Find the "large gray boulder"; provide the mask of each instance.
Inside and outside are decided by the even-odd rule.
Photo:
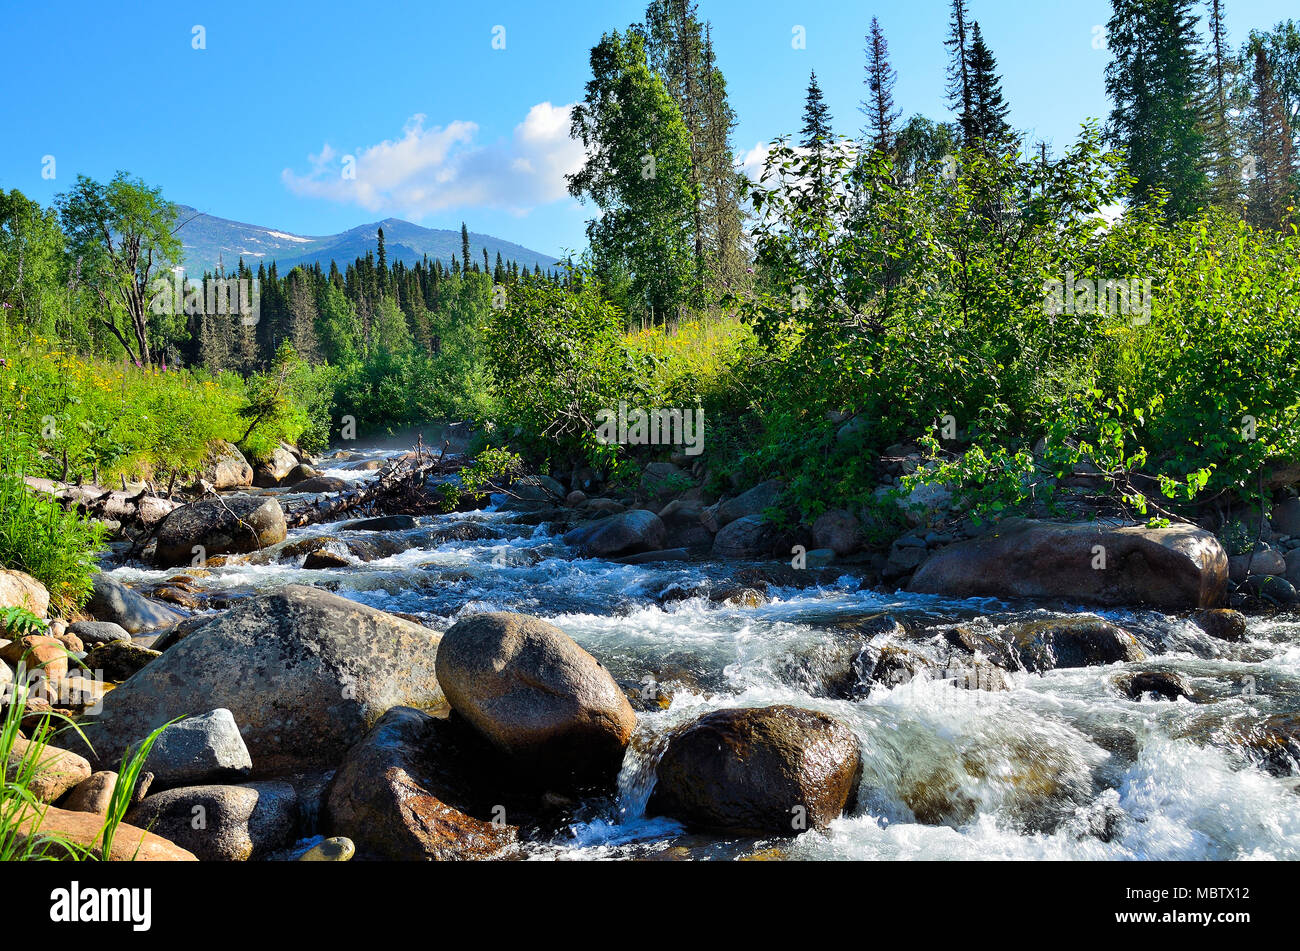
[[[678,499],[670,502],[659,512],[659,516],[665,527],[667,535],[667,547],[691,548],[712,545],[713,533],[708,530],[701,520],[705,507],[700,500]]]
[[[656,769],[656,784],[646,809],[649,815],[669,815],[697,828],[734,834],[793,836],[812,828],[824,828],[854,802],[862,764],[857,738],[845,723],[824,713],[784,705],[768,707],[718,710],[704,715],[673,734]]]
[[[335,766],[387,709],[400,704],[431,708],[444,702],[433,667],[440,635],[422,626],[312,587],[290,586],[245,601],[209,621],[106,696],[100,714],[80,721],[102,762],[115,763],[124,749],[161,725],[181,715],[193,716],[220,708],[228,709],[238,724],[258,775]]]
[[[184,719],[166,728],[152,746],[144,768],[155,775],[151,788],[158,790],[245,778],[252,770],[252,760],[234,718],[229,709],[218,709],[201,715]]]
[[[615,777],[637,719],[621,688],[599,662],[554,625],[522,614],[501,612],[474,615],[457,623],[444,636],[438,650],[438,677],[451,708],[498,748],[536,773],[539,780],[576,785],[608,783]]]
[[[101,572],[94,575],[92,596],[84,609],[98,621],[111,622],[132,635],[142,634],[168,627],[177,623],[182,619],[182,615],[130,589]]]
[[[639,509],[613,515],[577,526],[563,536],[564,543],[576,548],[589,557],[610,557],[664,549],[667,533],[663,522],[656,513]]]
[[[497,807],[500,786],[493,782],[475,782],[484,763],[485,742],[464,726],[460,727],[407,706],[390,709],[368,734],[350,750],[330,785],[323,824],[330,835],[347,837],[356,843],[360,858],[403,861],[486,859],[513,845],[518,831],[501,816],[505,806]]]
[[[299,464],[300,460],[285,446],[282,444],[274,449],[269,457],[259,461],[254,469],[253,478],[253,484],[260,487],[271,487],[278,486]]]
[[[1211,533],[1187,524],[1155,529],[1142,526],[1111,526],[1098,523],[1067,524],[1014,518],[1005,520],[987,535],[942,548],[919,567],[910,584],[910,591],[955,597],[1060,598],[1102,606],[1141,605],[1174,610],[1216,606],[1223,598],[1228,577],[1228,559],[1218,540]]]
[[[746,515],[729,523],[718,532],[714,538],[711,557],[718,559],[753,560],[771,556],[777,533],[762,515]]]
[[[768,480],[731,499],[726,500],[717,505],[712,515],[712,523],[708,527],[715,531],[719,531],[732,522],[745,517],[762,515],[765,509],[775,505],[784,488],[784,483],[778,480]]]
[[[148,829],[192,853],[202,861],[244,861],[257,858],[288,845],[293,841],[297,825],[298,805],[295,790],[289,783],[272,781],[233,785],[203,785],[178,788],[149,795],[127,813],[127,820],[134,825]]]
[[[279,503],[274,498],[249,496],[201,500],[179,508],[167,516],[158,532],[154,560],[156,566],[169,567],[190,564],[197,558],[225,554],[250,552],[284,541],[287,533],[285,518]]]

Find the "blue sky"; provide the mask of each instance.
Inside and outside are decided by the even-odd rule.
[[[644,2],[376,3],[132,2],[94,2],[9,4],[0,27],[0,69],[5,89],[0,117],[0,183],[46,203],[82,174],[105,179],[121,168],[162,187],[167,198],[221,216],[301,234],[327,234],[392,215],[433,227],[469,227],[551,253],[580,248],[589,210],[563,194],[563,175],[581,155],[567,137],[566,106],[583,96],[589,49],[603,33],[641,19]],[[777,136],[797,131],[809,69],[816,69],[839,133],[854,134],[861,124],[863,38],[873,14],[881,19],[899,75],[896,97],[903,111],[945,118],[947,0],[793,3],[699,0],[700,15],[712,21],[714,41],[739,119],[734,145],[741,156]],[[1071,141],[1084,118],[1106,116],[1103,73],[1109,55],[1093,39],[1110,12],[1107,0],[969,0],[1002,71],[1014,125],[1061,148]],[[1226,0],[1232,41],[1297,13],[1294,0]],[[42,178],[44,156],[54,156],[54,180]],[[794,27],[804,27],[806,48],[793,48]],[[342,177],[346,156],[353,158],[356,178]],[[204,49],[194,49],[196,25],[203,28]]]

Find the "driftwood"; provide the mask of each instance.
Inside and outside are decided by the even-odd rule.
[[[436,510],[440,500],[432,497],[425,487],[430,475],[455,473],[466,463],[460,455],[447,456],[445,443],[441,452],[434,456],[421,447],[396,459],[378,471],[377,478],[336,494],[323,495],[313,501],[304,500],[298,503],[282,503],[287,527],[295,528],[331,520],[346,514],[416,513]]]
[[[113,489],[98,485],[78,485],[46,479],[29,477],[25,480],[31,489],[53,497],[66,508],[74,508],[85,517],[117,522],[124,526],[135,525],[150,529],[183,503],[160,496],[151,485],[145,484],[135,491],[128,489]]]

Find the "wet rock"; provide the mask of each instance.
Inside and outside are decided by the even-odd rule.
[[[416,519],[412,516],[399,514],[363,519],[345,523],[339,528],[350,531],[372,531],[383,532],[406,531],[416,527]]]
[[[1193,622],[1209,635],[1222,640],[1237,642],[1247,640],[1247,624],[1245,616],[1237,611],[1229,609],[1202,609],[1193,613],[1192,618]]]
[[[228,709],[217,709],[204,714],[184,719],[168,727],[159,735],[150,751],[145,767],[154,774],[154,788],[159,790],[246,778],[252,768],[252,760],[233,716]]]
[[[320,473],[310,465],[305,463],[299,463],[285,477],[282,484],[288,486],[295,486],[309,479],[318,477]]]
[[[0,568],[0,608],[21,607],[41,618],[47,617],[50,596],[44,586],[30,575],[18,570]]]
[[[349,548],[342,542],[335,540],[324,543],[310,552],[303,561],[303,569],[321,569],[344,568],[351,566],[353,562]]]
[[[298,861],[314,861],[343,862],[351,860],[356,852],[355,846],[352,840],[346,837],[339,836],[325,839],[313,846],[298,859]]]
[[[825,714],[785,705],[753,709],[728,709],[705,714],[673,735],[656,770],[657,781],[646,811],[651,815],[668,815],[696,828],[733,834],[794,836],[808,828],[824,828],[852,803],[862,766],[857,739],[843,722]]]
[[[276,500],[268,497],[243,496],[224,499],[201,500],[179,508],[166,517],[158,533],[154,561],[160,567],[188,564],[199,554],[206,556],[255,551],[285,541],[286,527],[283,511]]]
[[[13,831],[13,843],[20,848],[34,835],[55,838],[47,854],[56,856],[69,854],[57,841],[65,840],[80,848],[90,849],[93,855],[103,860],[103,817],[97,814],[47,806],[38,814],[33,810],[17,813]],[[196,861],[195,855],[160,836],[125,822],[117,826],[109,856],[109,861]]]
[[[178,788],[149,795],[127,813],[127,818],[132,824],[150,828],[205,861],[245,861],[257,858],[286,845],[293,840],[297,818],[296,794],[289,783],[273,781],[233,785],[203,785]]]
[[[1195,693],[1186,678],[1176,672],[1168,671],[1155,670],[1124,673],[1113,678],[1112,683],[1124,695],[1133,700],[1140,700],[1152,693],[1157,699],[1176,700],[1181,697],[1185,697],[1192,701],[1196,700]]]
[[[863,541],[861,527],[857,519],[848,510],[834,509],[821,514],[813,524],[812,529],[816,546],[823,549],[830,549],[838,556],[847,556],[859,549]]]
[[[722,560],[761,559],[771,556],[776,542],[776,531],[759,515],[747,515],[727,523],[714,538],[711,557]]]
[[[212,484],[214,488],[221,490],[251,486],[253,482],[253,469],[244,456],[234,445],[224,440],[218,440],[210,446],[203,468],[201,478]]]
[[[616,775],[636,720],[635,713],[608,671],[561,630],[539,619],[505,612],[474,615],[455,624],[443,637],[437,656],[438,677],[451,707],[501,750],[530,767],[549,782],[579,785],[609,783]]]
[[[1271,716],[1257,723],[1240,727],[1240,741],[1262,762],[1265,769],[1273,775],[1281,777],[1300,775],[1300,713],[1284,713]]]
[[[74,753],[51,746],[42,746],[17,735],[13,741],[7,761],[9,770],[17,771],[26,759],[28,768],[34,767],[34,772],[27,790],[41,803],[52,803],[91,776],[91,767],[86,759]]]
[[[1281,576],[1286,574],[1286,562],[1282,553],[1268,548],[1254,553],[1229,557],[1229,578],[1238,583],[1245,581],[1249,575]]]
[[[361,858],[399,861],[488,859],[513,845],[518,831],[501,817],[509,812],[503,804],[486,803],[477,798],[467,777],[482,769],[482,759],[495,753],[466,730],[405,706],[390,709],[366,736],[350,750],[331,785],[327,802],[325,827],[330,834],[355,840]]]
[[[670,502],[660,511],[659,516],[667,530],[668,546],[686,548],[711,545],[713,540],[713,534],[702,524],[701,519],[705,506],[700,500],[679,499]]]
[[[1284,578],[1270,575],[1259,575],[1251,574],[1242,585],[1243,591],[1263,600],[1281,606],[1289,606],[1300,604],[1300,594],[1293,585]]]
[[[635,565],[679,561],[686,561],[690,559],[690,552],[685,548],[675,548],[641,553],[617,558],[612,560],[622,564],[630,564]]]
[[[152,645],[151,649],[161,652],[165,651],[213,620],[217,616],[212,614],[198,615],[185,619],[162,631]],[[136,646],[146,646],[141,643],[142,639],[137,637],[131,642]]]
[[[564,543],[573,547],[590,557],[609,557],[664,549],[667,536],[664,524],[655,513],[638,509],[614,515],[578,526],[562,536]]]
[[[474,521],[466,521],[434,529],[428,533],[429,544],[434,547],[452,542],[467,542],[487,540],[493,540],[501,537],[501,531],[488,523]]]
[[[1146,654],[1132,634],[1103,619],[1092,616],[1079,616],[1020,623],[1008,627],[1008,634],[1024,668],[1033,672],[1043,672],[1060,668],[1073,668],[1145,660]]]
[[[983,657],[999,667],[1008,670],[1020,670],[1021,666],[1018,653],[1006,640],[986,630],[982,630],[969,625],[956,625],[941,631],[942,635],[951,646],[967,652],[978,657]]]
[[[571,507],[576,507],[587,501],[588,497],[585,493],[579,490],[574,490],[565,497],[565,504]]]
[[[163,654],[159,651],[145,648],[127,641],[116,640],[101,644],[88,652],[82,662],[89,671],[102,671],[104,679],[114,682],[123,682]]]
[[[1039,598],[1060,597],[1102,605],[1147,605],[1169,609],[1215,606],[1223,597],[1227,580],[1227,557],[1217,539],[1206,531],[1186,525],[1157,529],[1135,526],[1112,528],[1093,523],[1065,524],[1008,518],[988,535],[938,550],[920,567],[908,588],[913,591],[964,598],[981,596]]]
[[[97,752],[112,762],[127,747],[172,718],[226,708],[234,715],[257,770],[264,773],[333,766],[389,707],[405,704],[434,708],[444,700],[433,669],[439,635],[421,626],[315,588],[293,585],[245,601],[200,627],[105,697],[101,713],[80,721]]]
[[[292,487],[292,491],[296,493],[330,493],[341,492],[348,489],[353,485],[349,481],[335,477],[318,475],[300,482]]]
[[[101,572],[94,576],[92,595],[85,609],[97,620],[115,623],[132,635],[146,633],[170,626],[181,620],[182,615],[139,594]]]
[[[766,592],[766,584],[759,587],[754,587],[733,583],[724,583],[710,593],[709,597],[710,601],[735,607],[750,608],[757,608],[768,602],[769,598]]]

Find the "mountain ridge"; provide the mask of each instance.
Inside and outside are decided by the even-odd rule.
[[[182,264],[190,275],[216,271],[220,264],[229,274],[243,258],[245,265],[256,272],[258,264],[276,263],[281,274],[300,264],[327,267],[331,259],[343,268],[357,258],[377,251],[377,229],[384,228],[387,261],[412,265],[427,255],[449,267],[452,255],[461,255],[461,235],[459,229],[433,229],[393,217],[359,225],[333,235],[309,236],[222,218],[186,205],[177,205],[178,235],[183,245]],[[486,247],[492,265],[499,251],[504,261],[517,261],[521,267],[547,269],[558,263],[558,258],[491,235],[470,231],[471,256],[477,261]]]

